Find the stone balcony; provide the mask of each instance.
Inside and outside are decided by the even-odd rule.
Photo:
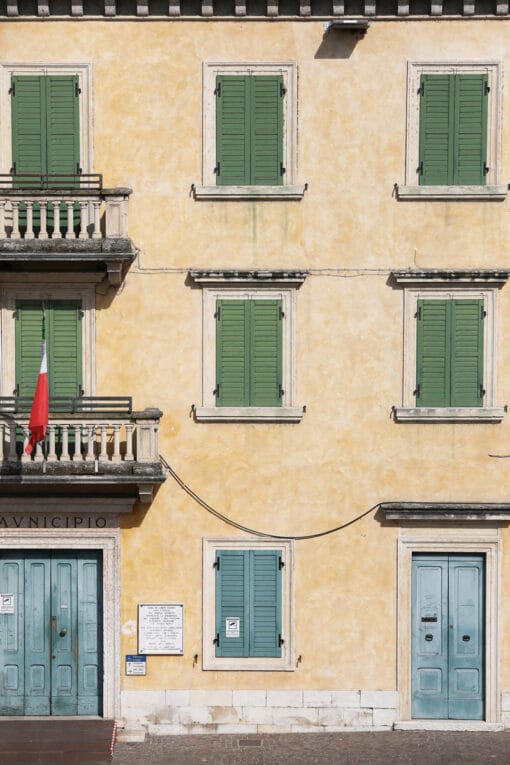
[[[102,176],[98,174],[80,175],[9,175],[0,175],[0,271],[79,270],[98,272],[98,280],[106,275],[111,285],[120,286],[124,273],[136,255],[128,232],[128,207],[131,188],[103,188]]]
[[[38,444],[30,456],[24,451],[29,439],[28,424],[32,400],[20,397],[0,397],[0,493],[14,487],[36,490],[39,496],[47,490],[74,490],[80,494],[106,490],[109,495],[131,496],[145,502],[151,502],[154,487],[165,480],[165,473],[159,457],[159,423],[162,413],[159,409],[151,408],[133,412],[130,398],[86,397],[76,398],[51,398],[49,422],[45,441]]]

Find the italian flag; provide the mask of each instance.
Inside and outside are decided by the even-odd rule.
[[[42,361],[37,381],[31,413],[29,422],[30,438],[25,450],[26,454],[31,454],[36,444],[45,439],[49,416],[49,395],[47,365],[46,346],[46,341],[44,335],[44,319],[43,322]]]

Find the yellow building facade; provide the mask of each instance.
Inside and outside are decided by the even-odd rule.
[[[508,178],[508,6],[480,8],[467,2],[450,12],[440,4],[319,8],[181,7],[124,6],[119,4],[24,7],[8,3],[0,30],[0,255],[3,468],[0,472],[1,635],[0,714],[97,715],[120,721],[126,739],[144,734],[304,731],[414,727],[503,729],[510,717],[508,521],[509,395]],[[47,439],[30,458],[24,453],[42,315],[48,325],[51,403]],[[60,339],[69,307],[78,312],[72,349]],[[74,142],[61,164],[52,159],[72,137]],[[69,85],[73,106],[53,93]],[[76,635],[76,661],[63,642]],[[36,619],[22,605],[43,602]],[[66,388],[70,356],[78,370]]]

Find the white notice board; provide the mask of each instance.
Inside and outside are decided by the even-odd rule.
[[[138,605],[138,653],[148,655],[162,654],[167,655],[183,655],[183,604],[156,603],[156,604],[143,603]]]

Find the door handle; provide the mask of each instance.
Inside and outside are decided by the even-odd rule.
[[[429,642],[433,640],[433,635],[431,634],[426,634],[425,636],[425,640]]]
[[[470,636],[468,635],[463,635],[462,640],[465,642],[469,642],[470,640]]]
[[[59,634],[62,638],[63,637],[67,634],[67,629],[64,627],[60,630]]]

